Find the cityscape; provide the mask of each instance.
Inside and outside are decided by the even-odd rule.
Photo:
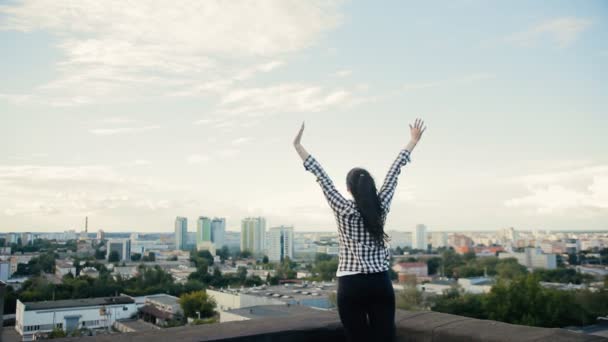
[[[191,0],[0,0],[0,342],[52,340],[68,342],[151,342],[163,341],[295,342],[428,341],[509,342],[608,341],[608,0],[509,1]]]
[[[234,321],[266,319],[276,316],[287,317],[317,310],[336,310],[336,271],[340,245],[337,232],[309,232],[295,230],[293,225],[268,226],[265,217],[249,217],[241,219],[240,230],[227,230],[226,218],[201,216],[192,220],[178,215],[173,232],[145,233],[92,231],[93,221],[85,217],[81,231],[4,233],[0,235],[0,280],[11,289],[5,292],[4,321],[14,322],[14,330],[22,341],[65,336],[70,332],[93,336],[148,331],[156,329],[196,324],[221,324]],[[538,230],[527,231],[509,227],[492,231],[444,232],[419,224],[409,230],[388,230],[392,253],[391,274],[399,308],[410,310],[434,310],[477,317],[480,307],[469,313],[458,306],[456,300],[467,301],[475,297],[492,296],[493,287],[504,286],[505,279],[532,279],[540,290],[573,294],[584,292],[591,296],[601,296],[608,281],[608,231],[573,232]],[[505,321],[542,326],[565,327],[573,331],[583,331],[608,304],[605,300],[599,308],[580,308],[586,312],[574,320],[566,315],[534,323],[513,320],[517,317],[504,317]]]

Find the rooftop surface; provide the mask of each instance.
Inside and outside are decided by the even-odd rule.
[[[303,314],[311,314],[318,313],[319,310],[304,306],[298,305],[265,305],[263,306],[257,306],[245,308],[229,310],[227,312],[251,319],[258,319],[280,317],[284,317],[288,315],[293,316]]]
[[[30,302],[24,303],[26,311],[55,309],[64,308],[96,306],[126,304],[130,304],[135,302],[132,298],[125,296],[119,296],[117,297],[102,297],[96,298],[76,299],[72,299],[52,301]]]
[[[179,298],[170,295],[164,294],[157,294],[159,295],[154,295],[146,296],[146,299],[163,304],[164,305],[176,305],[178,302]]]
[[[336,312],[327,311],[315,311],[295,316],[286,316],[263,320],[251,320],[163,329],[154,331],[98,336],[93,337],[61,339],[57,341],[134,342],[177,341],[184,342],[219,341],[242,342],[258,341],[271,342],[302,342],[306,341],[325,342],[345,342],[343,330]],[[608,341],[608,339],[598,336],[582,334],[560,329],[553,329],[522,326],[487,320],[482,320],[428,311],[416,312],[397,310],[395,320],[397,331],[396,341],[420,342],[435,341],[450,342],[454,341],[481,342],[506,342],[510,341],[527,342],[544,342],[589,341],[593,342]]]

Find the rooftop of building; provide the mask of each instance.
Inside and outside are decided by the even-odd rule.
[[[179,341],[184,342],[219,341],[241,342],[256,341],[277,342],[281,341],[300,342],[308,341],[323,342],[345,342],[344,332],[336,311],[316,311],[294,315],[287,315],[270,319],[237,321],[218,324],[208,324],[123,334],[103,335],[82,338],[74,337],[60,340],[62,341],[133,342]],[[411,342],[434,341],[450,342],[455,341],[481,342],[485,341],[502,342],[512,341],[529,342],[589,341],[593,342],[608,341],[608,339],[595,335],[589,335],[560,329],[542,328],[517,325],[488,320],[482,320],[460,316],[428,311],[416,312],[397,310],[395,318],[396,330],[396,342],[405,341]]]
[[[304,314],[311,314],[318,313],[319,309],[314,309],[306,306],[296,305],[264,305],[258,306],[229,310],[227,312],[251,319],[259,319],[266,318],[283,317],[288,315],[292,316]]]
[[[301,284],[287,284],[271,286],[262,285],[262,286],[243,289],[230,289],[218,290],[224,292],[237,293],[241,293],[258,296],[280,299],[292,299],[296,300],[306,298],[310,298],[326,296],[331,293],[337,290],[337,283],[327,282],[306,282]]]
[[[133,298],[126,296],[119,296],[115,297],[100,297],[96,298],[74,299],[52,301],[30,302],[23,303],[26,311],[55,309],[66,308],[74,308],[81,307],[98,306],[122,304],[128,304],[135,303]]]
[[[179,298],[166,294],[158,294],[154,295],[151,295],[146,297],[146,299],[157,302],[164,305],[174,305],[178,303]]]

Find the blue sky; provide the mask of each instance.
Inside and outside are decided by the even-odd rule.
[[[606,229],[608,220],[608,96],[608,23],[608,3],[601,1],[566,2],[404,1],[370,2],[271,1],[135,2],[125,9],[123,2],[67,1],[0,1],[0,116],[0,204],[1,231],[79,229],[87,214],[94,229],[152,231],[170,231],[175,216],[224,216],[230,229],[238,227],[241,217],[265,215],[270,225],[291,224],[298,230],[334,230],[334,220],[313,177],[305,172],[290,142],[303,119],[308,123],[303,142],[344,191],[345,175],[354,165],[368,168],[380,184],[390,163],[409,139],[408,123],[422,116],[430,126],[403,173],[386,229],[408,230],[423,222],[432,230],[494,229],[511,226],[521,229]]]

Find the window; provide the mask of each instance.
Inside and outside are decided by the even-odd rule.
[[[128,309],[128,307],[124,306],[123,309],[123,311],[127,311]]]

